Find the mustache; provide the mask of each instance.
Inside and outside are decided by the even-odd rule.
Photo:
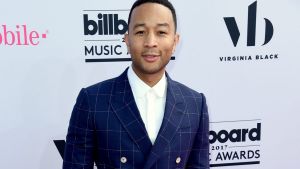
[[[146,51],[142,51],[142,55],[161,55],[161,52],[157,50],[144,50]]]

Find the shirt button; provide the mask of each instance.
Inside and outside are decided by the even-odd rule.
[[[120,163],[124,163],[123,164],[127,162],[127,158],[125,157],[121,157],[120,161],[122,162]]]
[[[178,165],[181,161],[181,158],[179,157],[176,158],[176,162]]]

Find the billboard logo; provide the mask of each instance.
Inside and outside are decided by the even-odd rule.
[[[224,129],[220,130],[219,132],[211,131],[210,132],[210,144],[214,144],[217,140],[220,143],[226,143],[227,141],[234,142],[245,142],[247,141],[247,137],[250,141],[260,141],[261,135],[261,123],[257,123],[257,127],[256,128],[248,129],[247,128],[243,129],[235,129],[228,131],[227,131]]]
[[[262,124],[261,119],[251,119],[249,120],[241,120],[227,121],[211,122],[210,124],[212,129],[209,134],[210,148],[210,166],[213,167],[235,166],[244,165],[249,165],[260,164],[261,153],[260,142],[261,144],[262,131],[261,133]]]
[[[83,50],[85,58],[85,62],[117,62],[130,61],[131,59],[127,52],[127,47],[124,41],[124,35],[128,29],[128,25],[125,20],[128,16],[129,10],[118,10],[113,9],[111,10],[106,9],[102,10],[83,10],[83,28],[84,46]]]
[[[247,46],[255,46],[256,36],[256,31],[257,11],[257,1],[253,2],[248,8],[248,17],[247,36]],[[224,20],[226,25],[232,41],[234,46],[236,47],[240,36],[240,32],[238,26],[234,17],[224,17]],[[265,38],[264,42],[262,46],[267,44],[268,43],[269,43],[272,38],[274,30],[273,26],[271,22],[271,21],[266,18],[264,18],[265,22]]]
[[[83,16],[84,22],[84,35],[96,35],[94,34],[103,35],[121,35],[125,34],[128,29],[128,25],[126,21],[121,19],[119,19],[118,14],[105,14],[99,13],[97,16],[97,21],[93,20],[91,20],[88,18],[88,14],[84,14]]]

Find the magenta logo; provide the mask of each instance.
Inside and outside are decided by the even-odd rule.
[[[35,30],[29,29],[28,30],[27,25],[17,25],[14,27],[9,27],[6,25],[1,25],[0,30],[0,45],[6,45],[11,46],[15,45],[30,46],[35,46],[39,45],[41,39],[46,39],[47,37],[48,31],[46,31],[43,33],[41,33]]]

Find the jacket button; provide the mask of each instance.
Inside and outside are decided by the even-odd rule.
[[[120,158],[121,163],[126,163],[127,162],[127,158],[125,157],[121,157],[121,160]]]
[[[178,165],[181,161],[181,158],[179,157],[176,158],[176,162]]]

